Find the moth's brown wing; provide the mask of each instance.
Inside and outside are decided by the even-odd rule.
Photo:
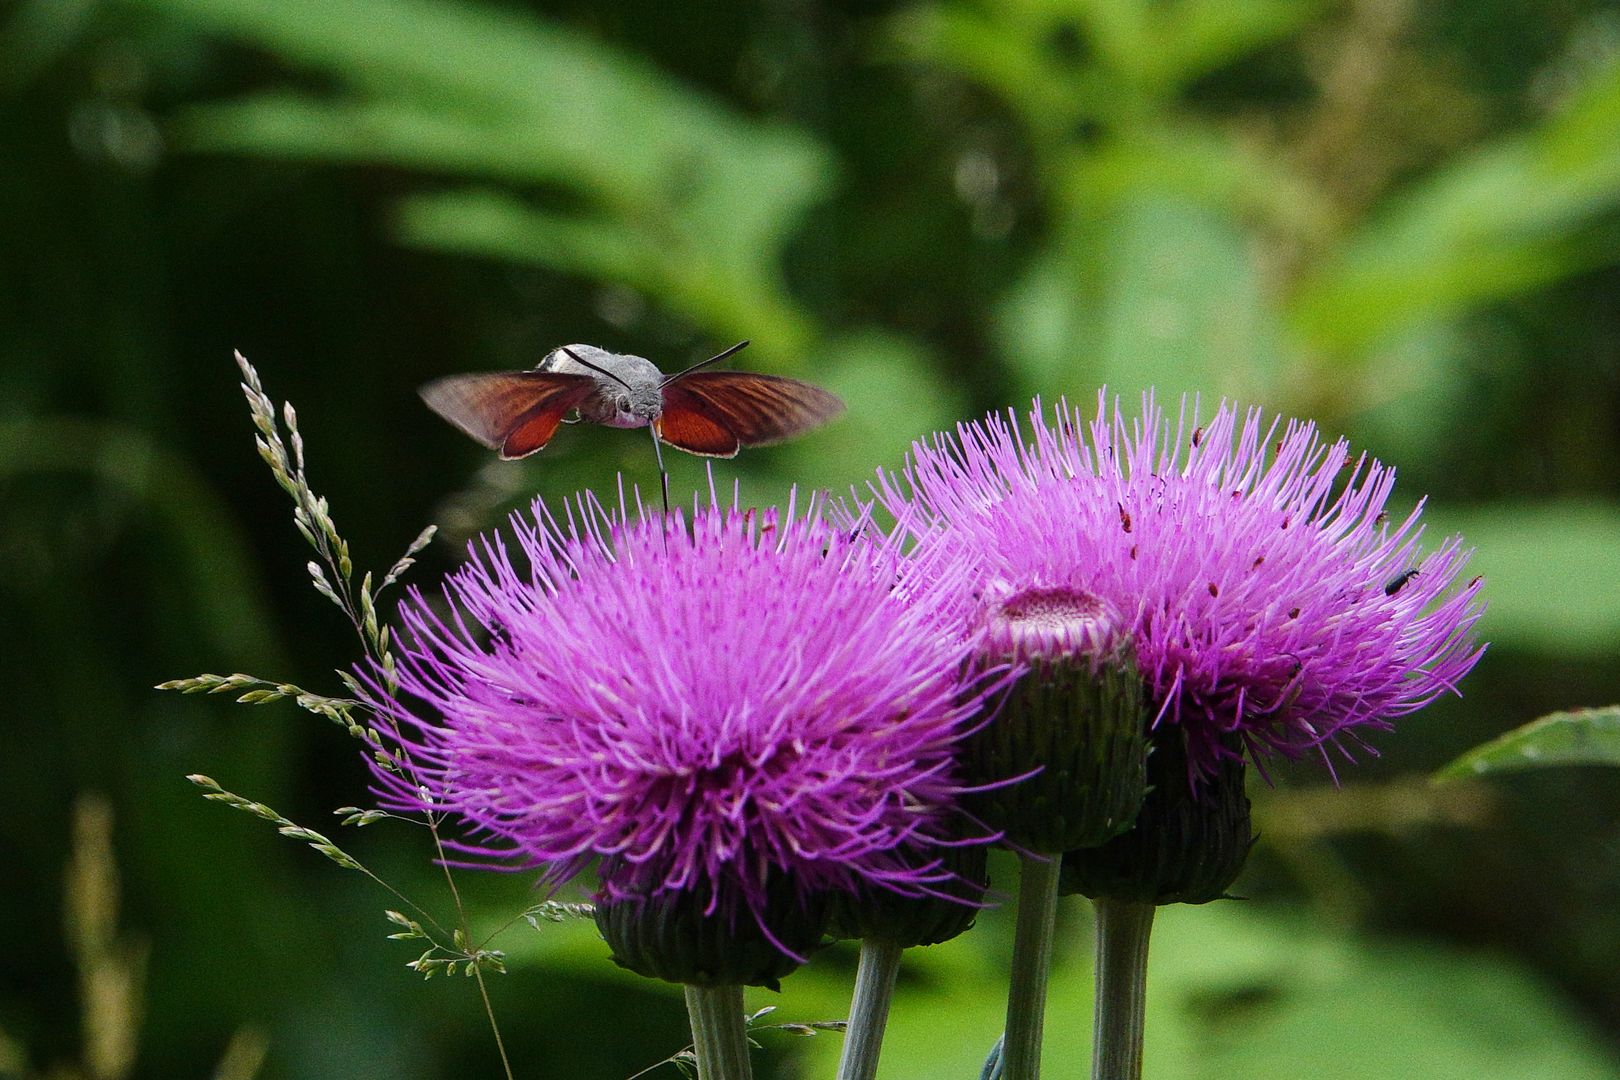
[[[784,440],[808,431],[834,418],[844,410],[844,403],[835,395],[819,387],[795,379],[745,372],[695,372],[664,388],[666,403],[670,393],[678,388],[703,404],[709,417],[734,435],[741,446],[759,446]]]
[[[653,423],[659,439],[668,444],[697,455],[728,458],[737,455],[740,444],[738,439],[702,399],[684,389],[684,381],[664,387],[661,414]]]
[[[585,401],[595,389],[595,380],[587,375],[526,371],[478,373],[445,377],[424,385],[419,392],[430,408],[465,433],[507,459],[521,458],[542,449],[550,440],[565,415]]]
[[[523,415],[503,440],[498,455],[504,460],[514,460],[528,456],[544,448],[549,442],[569,410],[576,407],[583,398],[583,394],[576,399],[557,402],[549,401],[533,408]]]

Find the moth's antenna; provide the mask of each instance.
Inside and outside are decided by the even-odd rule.
[[[626,381],[610,371],[584,359],[565,346],[560,350],[576,362],[588,368],[612,379],[628,390],[633,389]]]
[[[661,382],[660,387],[666,386],[700,369],[727,359],[749,345],[750,340],[744,340],[707,359],[691,365],[673,374],[665,376]]]

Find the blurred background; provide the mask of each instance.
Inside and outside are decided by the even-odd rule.
[[[1235,902],[1163,912],[1155,939],[1147,1066],[1155,1077],[1616,1077],[1620,1071],[1620,787],[1603,769],[1549,770],[1436,789],[1426,774],[1472,745],[1554,708],[1620,701],[1620,6],[1588,0],[964,0],[727,3],[441,0],[10,0],[0,4],[0,899],[0,1075],[36,1077],[497,1077],[495,1048],[470,979],[422,981],[402,968],[421,946],[385,940],[391,896],[248,817],[202,801],[183,775],[197,771],[337,838],[392,883],[442,912],[447,904],[422,837],[408,828],[342,829],[330,810],[368,800],[359,753],[341,731],[285,702],[252,709],[149,689],[177,675],[246,671],[332,693],[359,648],[343,617],[309,588],[287,503],[256,456],[230,350],[255,362],[271,395],[298,405],[311,474],[362,566],[384,570],[428,521],[444,528],[412,575],[427,584],[456,562],[464,540],[531,496],[656,482],[645,438],[576,426],[523,465],[498,463],[421,406],[416,385],[451,371],[528,367],[557,343],[585,341],[677,366],[749,337],[741,366],[816,380],[848,399],[847,417],[809,438],[714,466],[751,503],[779,502],[792,484],[848,490],[934,428],[1031,398],[1202,394],[1311,418],[1400,468],[1399,505],[1428,495],[1431,529],[1466,534],[1487,584],[1489,653],[1454,700],[1407,719],[1336,790],[1318,763],[1280,769],[1253,790],[1261,839]],[[490,987],[517,1076],[623,1078],[676,1052],[686,1040],[679,994],[612,969],[589,924],[518,925],[498,938],[511,971]],[[1010,918],[992,910],[966,938],[910,957],[885,1052],[886,1077],[971,1077],[999,1029]],[[1051,1075],[1081,1075],[1089,1056],[1088,913],[1069,904],[1048,1022]],[[780,1006],[764,1023],[843,1017],[854,953],[839,947],[752,1004]],[[762,1077],[830,1076],[839,1036],[760,1032]],[[462,874],[480,929],[493,929],[538,898],[527,875]],[[700,463],[672,454],[677,499],[704,481]]]

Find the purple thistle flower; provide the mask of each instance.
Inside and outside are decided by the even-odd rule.
[[[521,561],[497,538],[485,536],[443,590],[454,614],[442,615],[416,591],[402,605],[397,694],[385,694],[380,671],[365,672],[372,705],[400,740],[401,769],[375,769],[385,807],[454,815],[472,827],[457,850],[513,868],[543,866],[547,880],[561,883],[598,860],[602,896],[619,901],[675,890],[701,895],[709,911],[761,913],[768,881],[787,875],[802,895],[869,882],[913,893],[950,878],[937,864],[906,857],[905,848],[944,837],[957,790],[952,774],[954,744],[974,720],[983,691],[968,665],[972,650],[961,639],[961,586],[902,594],[895,587],[901,558],[895,544],[855,537],[820,521],[814,503],[805,516],[708,507],[694,512],[691,531],[655,516],[636,519],[581,501],[563,525],[537,504],[533,516],[513,515]],[[962,572],[939,560],[932,576],[947,584]]]
[[[1388,729],[1392,718],[1414,711],[1455,686],[1481,655],[1470,632],[1481,611],[1478,578],[1454,589],[1468,556],[1455,536],[1425,556],[1419,550],[1421,505],[1393,527],[1384,512],[1394,481],[1394,469],[1350,454],[1344,441],[1325,446],[1312,423],[1269,421],[1223,404],[1206,425],[1189,424],[1185,402],[1174,424],[1146,394],[1140,418],[1128,419],[1099,393],[1097,415],[1088,424],[1076,409],[1060,406],[1050,427],[1037,400],[1030,416],[1035,442],[1027,446],[1010,411],[915,445],[902,484],[882,473],[875,489],[880,501],[918,538],[943,537],[969,553],[977,568],[975,626],[987,650],[1018,656],[1065,653],[1112,627],[1129,633],[1160,723],[1178,724],[1186,732],[1192,778],[1208,774],[1236,739],[1258,763],[1267,751],[1289,756],[1362,746],[1361,729]]]

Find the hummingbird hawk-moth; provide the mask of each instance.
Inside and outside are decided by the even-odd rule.
[[[571,419],[622,428],[650,427],[655,439],[696,455],[730,458],[742,448],[778,442],[809,431],[843,412],[843,402],[831,392],[795,379],[745,372],[703,370],[745,348],[746,341],[669,376],[647,359],[582,344],[565,345],[549,352],[534,370],[454,375],[433,381],[420,388],[423,399],[439,415],[505,459],[523,458],[544,448],[564,421]]]

